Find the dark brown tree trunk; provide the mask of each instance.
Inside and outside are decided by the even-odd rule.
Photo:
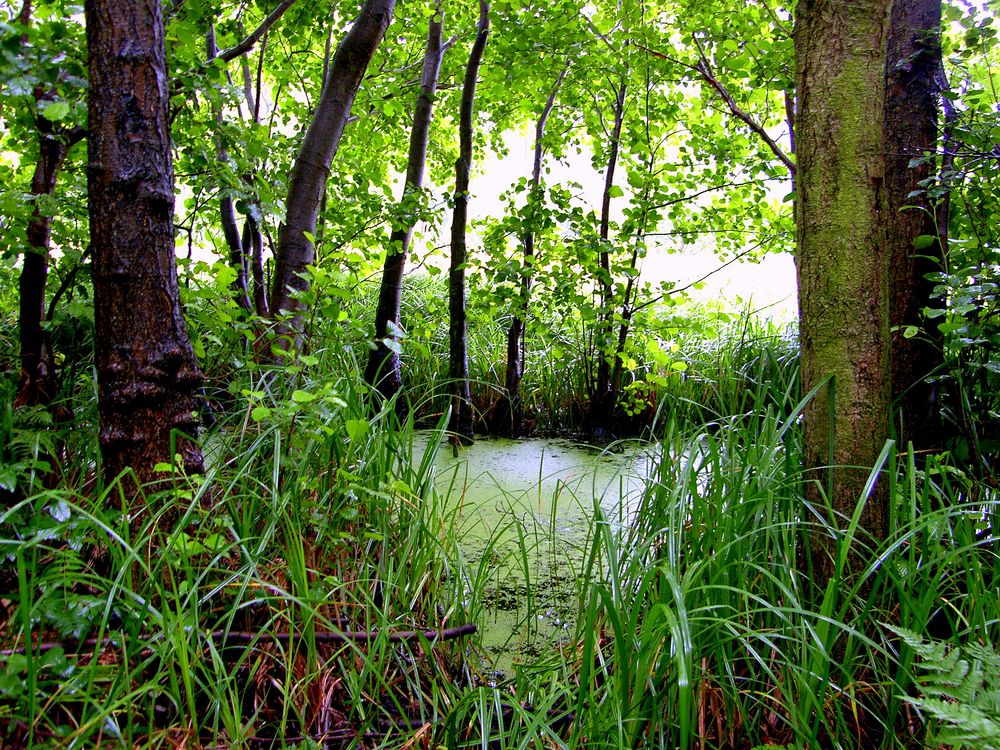
[[[612,328],[614,312],[613,286],[611,277],[609,243],[611,196],[619,153],[621,134],[624,120],[627,80],[623,74],[616,93],[614,120],[603,192],[599,236],[600,241],[598,279],[601,306],[595,338],[595,346],[598,361],[595,389],[592,395],[588,419],[588,430],[595,434],[602,434],[609,429],[615,405],[611,387],[612,371],[610,357],[613,340]]]
[[[201,451],[194,439],[198,431],[198,393],[202,380],[180,310],[175,259],[173,221],[174,195],[163,22],[160,4],[123,0],[87,0],[85,7],[89,64],[89,162],[88,180],[95,308],[95,337],[103,476],[109,481],[130,466],[141,482],[154,478],[156,463],[172,461],[179,452],[189,470],[202,470]]]
[[[407,198],[419,191],[423,183],[433,109],[443,52],[443,7],[439,5],[429,22],[420,93],[417,99],[410,137],[407,168],[399,224],[392,231],[386,253],[375,321],[375,348],[370,353],[365,373],[366,382],[379,390],[384,398],[390,399],[400,390],[402,383],[400,360],[395,332],[389,330],[390,323],[399,326],[402,288],[406,257],[416,217],[411,208],[406,207]]]
[[[939,88],[936,77],[941,65],[940,31],[942,0],[894,0],[887,51],[885,105],[886,192],[889,209],[889,243],[890,321],[892,328],[892,385],[894,402],[902,418],[898,436],[903,447],[910,441],[917,451],[940,447],[941,425],[937,415],[933,387],[926,377],[943,362],[935,327],[910,337],[906,329],[923,329],[922,309],[929,303],[934,284],[925,276],[941,268],[942,252],[934,207],[924,192],[934,169],[934,153],[937,146],[937,123]],[[920,235],[936,240],[919,248],[913,244]]]
[[[568,59],[555,82],[536,124],[535,130],[533,166],[526,208],[528,228],[522,239],[522,261],[520,293],[507,337],[505,380],[505,395],[501,400],[493,428],[498,434],[515,437],[521,434],[523,427],[523,411],[521,388],[524,372],[525,347],[523,338],[528,315],[535,262],[535,226],[544,196],[541,187],[541,176],[544,153],[544,137],[547,121],[554,107],[559,90],[571,64]]]
[[[474,103],[478,73],[488,39],[490,23],[490,6],[488,0],[480,0],[480,11],[475,42],[471,50],[464,79],[459,123],[460,151],[456,166],[453,221],[451,231],[451,257],[449,273],[450,352],[449,363],[449,376],[452,392],[452,411],[449,428],[458,439],[471,439],[474,433],[468,372],[465,282],[465,268],[467,261],[466,232],[470,175],[473,152]]]
[[[26,231],[28,250],[24,256],[19,281],[19,334],[21,370],[19,387],[15,403],[19,405],[48,405],[57,394],[58,380],[45,332],[42,325],[45,315],[45,298],[51,237],[51,218],[39,204],[38,199],[54,194],[58,173],[71,146],[84,136],[83,129],[77,128],[67,132],[58,132],[53,123],[40,116],[37,121],[39,140],[39,153],[30,189],[35,205]]]
[[[332,161],[336,153],[356,95],[368,66],[392,18],[395,0],[367,0],[359,15],[337,49],[331,65],[328,84],[324,87],[292,170],[287,196],[285,221],[280,230],[270,304],[271,315],[278,315],[284,311],[297,312],[301,307],[293,295],[308,290],[308,281],[302,276],[315,258],[315,248],[309,237],[315,237],[318,212],[329,174]],[[301,321],[292,322],[291,332],[300,333]]]
[[[885,539],[888,521],[886,482],[877,482],[872,496],[863,498],[866,481],[888,437],[890,412],[888,275],[886,250],[888,209],[884,178],[883,120],[886,44],[891,0],[799,0],[795,23],[796,76],[799,110],[796,120],[797,168],[797,226],[802,386],[805,393],[821,385],[804,414],[804,444],[808,500],[834,529],[845,529],[859,502],[864,502],[859,532],[863,538]],[[819,593],[838,572],[835,538],[826,529],[812,530],[804,562]],[[858,559],[847,558],[848,568],[857,572]],[[827,502],[833,515],[823,513]]]
[[[259,223],[251,214],[245,218],[244,229],[244,247],[249,246],[251,250],[250,260],[251,264],[251,272],[254,284],[254,305],[257,316],[266,317],[270,314],[268,295],[268,286],[264,271],[263,250],[263,238]]]

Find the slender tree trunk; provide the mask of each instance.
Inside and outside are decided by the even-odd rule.
[[[571,64],[568,59],[552,88],[535,126],[534,153],[531,181],[527,201],[527,217],[528,227],[522,239],[522,261],[520,293],[508,333],[505,375],[505,394],[502,400],[498,417],[494,419],[494,429],[497,433],[513,437],[520,435],[523,428],[523,407],[521,393],[521,385],[524,373],[524,334],[529,308],[535,262],[535,227],[543,198],[541,176],[544,153],[544,137],[547,121],[554,107],[559,90]]]
[[[194,437],[198,431],[197,396],[202,380],[181,314],[175,260],[173,220],[174,198],[163,21],[160,4],[121,0],[87,0],[85,7],[89,64],[89,163],[88,180],[95,308],[95,343],[100,420],[100,440],[104,476],[108,481],[130,466],[141,481],[154,478],[156,463],[171,461],[179,452],[190,470],[201,470],[202,456]]]
[[[243,244],[236,217],[234,202],[228,190],[224,190],[220,199],[220,214],[224,237],[229,250],[230,264],[236,275],[231,288],[240,307],[249,312],[253,310],[249,291],[247,250]],[[214,25],[210,25],[206,38],[206,55],[209,63],[218,56],[218,50]],[[216,144],[216,155],[219,163],[224,165],[229,163],[230,157],[222,141],[221,133],[217,133],[215,138]],[[215,121],[220,130],[223,123],[222,108],[220,104],[213,105]]]
[[[930,330],[908,338],[907,327],[923,328],[922,310],[929,302],[934,284],[925,276],[941,268],[942,246],[938,241],[918,249],[913,244],[918,236],[938,237],[935,210],[924,191],[934,168],[933,154],[937,146],[938,83],[936,74],[941,66],[940,28],[942,0],[894,0],[887,51],[885,120],[886,184],[889,218],[890,321],[892,328],[892,382],[894,403],[901,413],[902,429],[898,436],[904,447],[910,441],[918,451],[940,446],[941,426],[937,417],[934,389],[926,376],[942,363],[940,343]]]
[[[366,382],[379,390],[386,399],[392,398],[402,386],[400,361],[395,333],[389,330],[390,323],[399,326],[403,279],[406,257],[416,217],[406,205],[408,196],[419,191],[423,183],[433,109],[443,52],[442,42],[444,9],[440,3],[429,22],[420,93],[417,99],[410,138],[406,177],[402,200],[400,223],[391,233],[386,253],[375,321],[375,348],[370,353],[365,373]],[[395,344],[391,349],[387,342]]]
[[[453,219],[451,234],[451,258],[449,274],[450,349],[449,370],[452,392],[452,411],[449,429],[460,439],[470,439],[474,433],[468,372],[465,284],[465,266],[467,262],[466,233],[470,173],[473,153],[473,122],[476,85],[480,66],[488,39],[490,23],[489,15],[490,7],[488,0],[480,0],[480,10],[476,38],[469,57],[464,80],[459,123],[460,153],[456,163],[456,177]]]
[[[627,87],[626,75],[622,75],[616,95],[613,127],[602,198],[602,209],[600,221],[600,242],[598,287],[600,291],[601,308],[599,312],[595,345],[598,361],[595,389],[591,399],[588,430],[595,433],[602,433],[610,427],[610,420],[614,410],[613,394],[611,388],[612,368],[609,356],[612,344],[612,329],[614,308],[613,289],[610,265],[609,237],[611,196],[620,148],[621,131],[623,126]]]
[[[891,0],[799,0],[795,24],[796,78],[799,106],[797,121],[797,228],[802,386],[805,392],[824,383],[804,414],[804,439],[808,500],[821,512],[824,492],[834,514],[828,520],[834,528],[844,529],[862,497],[868,475],[888,437],[890,404],[888,279],[886,246],[888,205],[884,184],[883,124],[886,43]],[[811,578],[821,593],[836,573],[835,541],[825,529],[810,533]],[[888,500],[884,481],[877,483],[860,516],[861,530],[878,541],[887,534]]]
[[[45,292],[47,280],[51,237],[51,218],[39,204],[38,199],[54,194],[58,173],[71,146],[82,138],[86,132],[80,127],[67,132],[58,132],[53,123],[40,116],[37,121],[39,141],[39,153],[30,189],[35,205],[26,231],[28,251],[24,255],[19,281],[19,335],[21,372],[16,405],[40,405],[50,403],[57,393],[58,381],[46,334],[42,325],[45,315]]]
[[[296,313],[301,307],[293,295],[308,290],[308,281],[302,276],[315,258],[315,248],[309,237],[315,236],[318,213],[333,159],[336,153],[356,95],[368,66],[392,18],[395,0],[367,0],[359,15],[337,49],[331,65],[328,84],[324,87],[291,173],[286,203],[286,218],[280,230],[270,306],[271,315],[277,315],[285,311]],[[301,320],[295,319],[289,332],[298,333],[301,329]]]

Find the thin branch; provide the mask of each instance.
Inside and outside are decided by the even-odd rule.
[[[698,50],[699,62],[693,67],[718,94],[727,105],[731,113],[745,124],[763,140],[772,152],[786,167],[790,174],[794,177],[796,170],[795,162],[786,154],[775,140],[769,135],[764,127],[746,112],[742,110],[723,84],[716,78],[699,42],[696,36],[692,38]]]
[[[699,278],[689,283],[682,287],[673,288],[641,304],[634,307],[631,311],[633,315],[645,308],[658,303],[668,297],[685,292],[736,262],[758,249],[763,245],[767,238],[765,238],[752,247],[744,250],[733,257],[733,258]]]
[[[730,188],[736,188],[745,186],[758,184],[760,180],[746,180],[748,181],[732,182],[709,186],[703,189],[690,194],[671,199],[664,202],[648,207],[653,210],[656,210],[680,203],[690,201],[707,193]]]
[[[250,51],[260,39],[282,16],[297,0],[283,0],[276,9],[269,15],[264,20],[251,34],[238,44],[219,53],[218,57],[228,62]]]
[[[477,626],[474,622],[467,624],[438,630],[430,629],[388,632],[384,637],[391,643],[407,643],[423,639],[436,642],[443,642],[460,638],[477,632]],[[306,638],[301,634],[285,632],[247,631],[230,631],[218,630],[204,634],[214,642],[230,642],[252,644],[261,641],[271,641],[285,643]],[[326,631],[313,634],[315,641],[322,643],[366,643],[374,641],[382,635],[384,631]],[[92,638],[79,642],[79,647],[90,648],[97,646],[106,647],[114,644],[119,639],[114,636],[106,636],[100,639]],[[40,653],[64,647],[65,643],[61,641],[51,641],[31,645],[32,653]],[[27,651],[26,647],[0,650],[0,656],[24,655]],[[148,634],[138,636],[137,640],[150,642],[154,640],[155,636]]]
[[[793,30],[787,26],[785,20],[780,18],[777,12],[772,8],[767,0],[760,0],[760,5],[766,10],[772,21],[776,29],[786,37],[790,39],[793,37]]]

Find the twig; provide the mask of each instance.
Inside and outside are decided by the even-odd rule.
[[[430,641],[443,642],[456,639],[477,632],[477,626],[474,622],[467,624],[438,630],[428,629],[404,631],[391,631],[385,636],[390,643],[418,641],[423,638]],[[251,644],[260,641],[272,641],[284,643],[307,637],[301,634],[285,632],[247,631],[230,631],[218,630],[206,634],[207,639],[217,642],[231,642]],[[386,631],[327,631],[315,633],[313,637],[318,643],[365,643],[374,641]],[[91,638],[79,642],[79,647],[110,646],[119,638],[112,636],[107,636],[101,639]],[[40,653],[64,647],[65,643],[61,641],[51,641],[35,644],[31,648],[32,652]],[[27,651],[25,647],[0,650],[0,656],[24,655]],[[155,636],[145,634],[138,636],[136,640],[150,642]]]

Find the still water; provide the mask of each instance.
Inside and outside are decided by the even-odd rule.
[[[487,438],[461,450],[456,458],[447,444],[439,451],[435,467],[437,487],[450,509],[458,512],[462,548],[473,577],[480,578],[474,589],[484,592],[479,622],[484,646],[496,670],[508,672],[519,662],[529,661],[545,649],[553,649],[573,635],[578,604],[578,581],[587,561],[587,540],[599,507],[603,520],[616,528],[628,523],[636,506],[652,461],[653,447],[634,443],[609,452],[563,439],[504,440]]]

